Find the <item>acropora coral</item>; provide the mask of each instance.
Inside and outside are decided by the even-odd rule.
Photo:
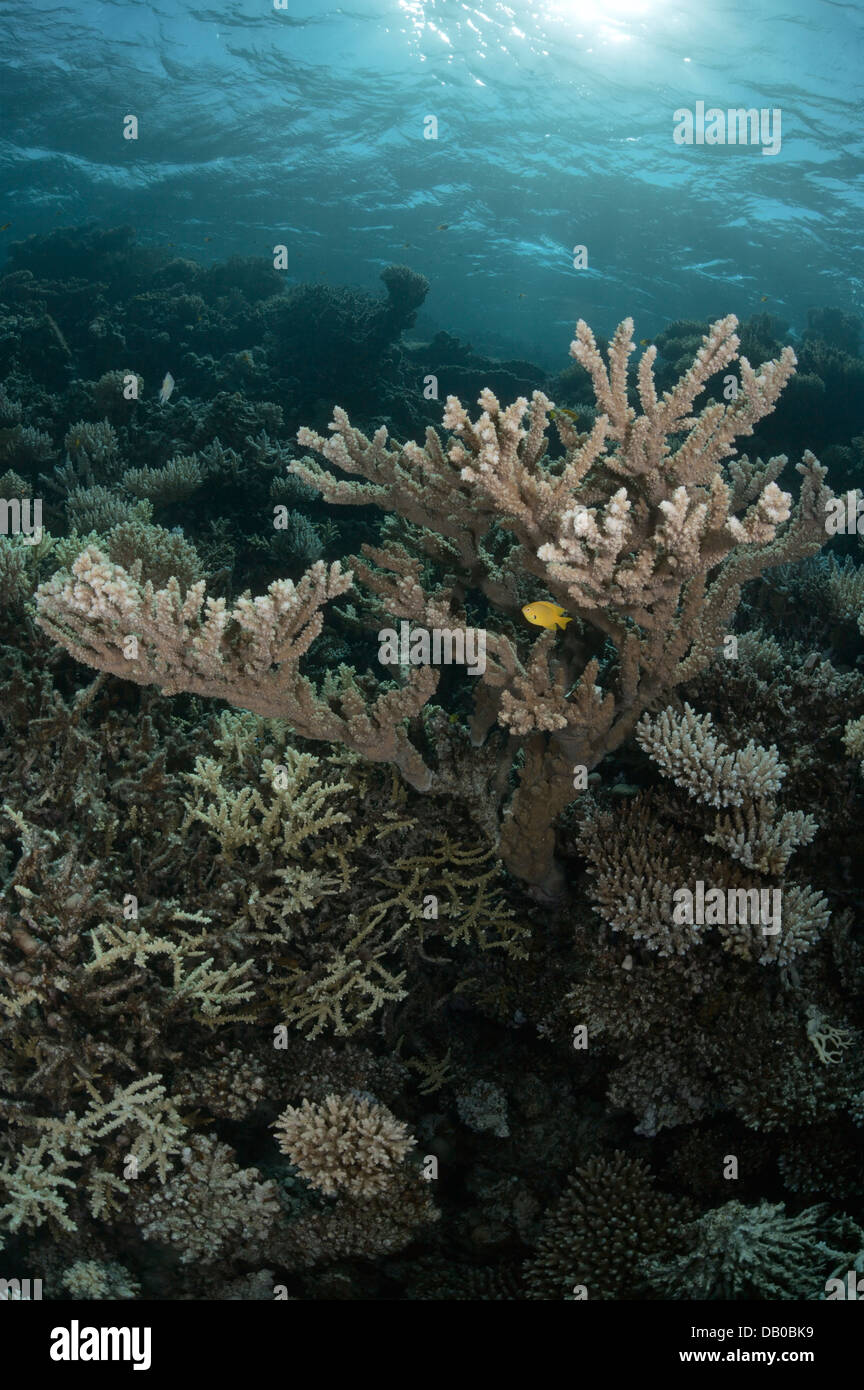
[[[551,401],[540,391],[503,409],[490,391],[481,394],[477,421],[451,396],[444,413],[449,442],[429,428],[425,444],[389,449],[383,426],[370,441],[336,408],[329,441],[304,427],[297,438],[337,469],[367,481],[341,480],[308,458],[288,468],[332,504],[375,505],[402,517],[418,550],[454,575],[443,587],[424,587],[423,563],[400,544],[364,548],[348,571],[316,562],[297,584],[277,580],[263,597],[243,596],[231,611],[196,585],[184,603],[177,588],[147,589],[93,546],[37,592],[38,622],[80,661],[170,693],[190,690],[288,721],[307,738],[335,740],[373,760],[393,762],[418,790],[430,790],[435,777],[403,726],[434,694],[437,677],[428,665],[404,672],[401,684],[366,698],[346,667],[317,690],[297,665],[323,626],[322,605],[351,589],[355,574],[373,595],[373,611],[452,633],[468,625],[462,597],[469,587],[485,594],[497,618],[514,618],[528,576],[579,620],[578,632],[556,648],[554,633],[516,644],[504,631],[486,633],[489,660],[477,686],[471,740],[480,745],[496,722],[510,735],[503,758],[522,750],[517,787],[503,816],[500,851],[509,870],[550,896],[562,885],[554,850],[554,819],[572,799],[574,768],[592,769],[631,735],[643,710],[704,669],[736,610],[742,584],[770,566],[812,554],[822,543],[829,492],[817,460],[805,453],[798,510],[774,482],[788,460],[783,456],[752,464],[733,444],[771,411],[795,366],[791,348],[756,371],[737,352],[736,320],[717,320],[677,385],[658,398],[654,377],[655,346],[642,353],[637,373],[641,413],[628,401],[627,362],[634,349],[632,320],[620,324],[604,361],[588,326],[581,320],[570,352],[591,374],[599,414],[589,435],[579,434],[564,414],[553,420],[564,457],[548,460]],[[709,402],[697,416],[692,409],[710,376],[737,361],[742,388],[732,403]],[[503,554],[489,549],[493,527],[506,536]],[[592,638],[605,639],[608,655],[592,655]]]
[[[404,266],[384,271],[384,296],[305,285],[286,293],[267,262],[207,267],[135,246],[131,232],[65,231],[19,243],[0,282],[0,493],[44,500],[42,537],[0,536],[0,1247],[4,1273],[32,1272],[54,1299],[794,1300],[824,1298],[827,1277],[861,1267],[864,948],[858,923],[864,711],[862,557],[856,536],[827,539],[825,468],[807,451],[790,484],[786,456],[815,441],[854,478],[864,421],[845,431],[837,394],[860,372],[857,319],[816,313],[799,350],[808,377],[798,393],[786,327],[772,316],[670,324],[634,364],[634,325],[622,323],[605,351],[580,320],[568,369],[554,383],[530,362],[493,362],[443,331],[429,343],[400,343],[429,286]],[[485,670],[377,660],[375,634],[403,623],[460,637],[485,633]],[[742,915],[675,916],[680,895],[701,885],[735,904],[782,902],[777,933]],[[405,385],[422,364],[454,389],[443,410]],[[542,633],[521,615],[531,602],[554,603],[572,621]],[[159,406],[164,336],[176,345],[177,391]],[[59,246],[79,280],[66,291],[53,280]],[[358,373],[345,382],[345,344],[360,354]],[[736,454],[748,435],[767,464]]]

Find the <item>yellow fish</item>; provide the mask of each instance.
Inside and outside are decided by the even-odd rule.
[[[647,346],[653,344],[653,339],[647,337],[643,337],[638,343],[642,346]]]
[[[544,601],[538,601],[524,606],[521,611],[528,621],[534,625],[548,629],[560,628],[563,630],[572,619],[559,605]]]
[[[564,407],[552,407],[549,412],[551,419],[559,416],[563,416],[574,422],[580,418],[580,412]]]

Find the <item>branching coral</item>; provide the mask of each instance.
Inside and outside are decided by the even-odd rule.
[[[80,1117],[71,1112],[62,1119],[37,1117],[29,1123],[39,1136],[35,1142],[22,1146],[16,1161],[6,1160],[0,1168],[0,1191],[5,1191],[7,1201],[0,1209],[0,1232],[39,1227],[47,1220],[66,1232],[77,1228],[68,1211],[66,1199],[78,1184],[66,1174],[81,1167],[101,1141],[119,1134],[126,1140],[125,1159],[131,1159],[136,1179],[152,1167],[164,1183],[173,1158],[180,1150],[184,1127],[158,1076],[146,1076],[117,1091],[106,1102],[92,1102]],[[105,1166],[89,1164],[84,1188],[88,1196],[90,1215],[98,1217],[115,1208],[118,1196],[130,1193],[129,1183]]]
[[[288,1107],[280,1116],[275,1126],[279,1147],[314,1188],[329,1196],[342,1192],[355,1196],[371,1197],[383,1194],[393,1185],[394,1172],[415,1142],[407,1127],[381,1105],[359,1096],[342,1097],[330,1094],[318,1105],[305,1100],[300,1107]]]
[[[123,486],[136,497],[149,499],[155,506],[166,506],[189,497],[200,488],[204,480],[204,472],[196,455],[184,456],[175,454],[162,469],[147,468],[126,470],[121,478]]]
[[[305,428],[298,437],[349,478],[337,478],[308,457],[289,469],[333,504],[374,504],[407,520],[415,547],[459,580],[430,593],[421,568],[403,548],[369,549],[353,566],[377,599],[377,610],[452,632],[466,627],[463,596],[480,590],[504,618],[518,614],[516,574],[528,575],[616,653],[601,659],[567,637],[557,650],[547,635],[535,645],[493,632],[473,732],[479,742],[496,720],[524,747],[517,790],[502,828],[503,857],[512,871],[548,892],[561,883],[553,856],[555,815],[573,798],[572,768],[594,766],[628,737],[645,708],[704,667],[736,608],[742,583],[771,565],[812,553],[824,540],[825,473],[810,453],[804,456],[800,502],[790,526],[791,498],[775,485],[786,458],[763,465],[735,459],[735,441],[772,410],[795,365],[791,348],[756,371],[739,354],[734,317],[715,322],[679,383],[658,397],[652,345],[642,356],[636,375],[641,413],[629,403],[627,362],[634,349],[632,320],[619,325],[605,365],[589,327],[580,320],[571,353],[591,374],[599,412],[590,434],[580,435],[565,416],[554,420],[564,458],[547,458],[550,402],[540,391],[503,409],[489,390],[482,393],[477,421],[451,396],[444,414],[447,444],[430,428],[425,443],[389,448],[383,427],[370,442],[337,408],[329,441]],[[429,667],[412,668],[402,688],[385,692],[367,707],[345,669],[318,693],[297,670],[297,661],[321,629],[320,605],[348,589],[352,575],[315,564],[296,587],[274,584],[263,599],[242,598],[231,612],[197,586],[182,605],[176,590],[146,591],[92,549],[38,592],[39,622],[80,660],[171,693],[186,689],[287,719],[307,737],[339,741],[369,758],[394,762],[413,785],[428,790],[434,775],[408,738],[402,722],[430,698],[437,680]],[[697,416],[693,406],[711,376],[738,360],[741,389],[733,403],[708,402]],[[139,629],[145,652],[127,660],[123,640]],[[493,559],[492,528],[509,538],[504,558]]]
[[[738,957],[785,965],[815,944],[830,920],[827,899],[809,886],[791,883],[764,899],[767,907],[780,902],[782,922],[763,921],[763,877],[781,878],[795,849],[812,841],[819,827],[813,817],[801,811],[778,812],[774,799],[786,773],[775,746],[766,750],[752,741],[734,753],[714,735],[710,714],[699,718],[687,704],[680,715],[670,708],[654,718],[645,715],[636,730],[637,740],[659,768],[696,802],[716,810],[701,827],[701,842],[721,850],[728,860],[706,854],[692,830],[699,825],[698,815],[671,835],[666,823],[678,808],[647,792],[616,813],[587,805],[578,844],[589,861],[598,911],[611,926],[664,956],[686,953],[716,927],[725,949]],[[704,915],[704,921],[675,911],[681,890],[693,892],[697,881],[710,889],[732,894],[733,911]]]
[[[779,763],[776,746],[766,749],[757,747],[752,741],[743,749],[732,752],[713,734],[711,714],[698,716],[686,703],[680,716],[670,708],[654,719],[644,716],[636,730],[636,740],[662,771],[697,800],[716,807],[742,807],[745,802],[773,798],[780,789],[785,770]]]
[[[281,1211],[274,1182],[261,1180],[261,1174],[255,1168],[240,1168],[230,1147],[217,1141],[215,1136],[196,1136],[182,1150],[177,1171],[162,1188],[150,1190],[134,1203],[135,1219],[145,1239],[171,1245],[179,1251],[182,1263],[213,1261],[227,1254],[233,1256],[246,1250],[254,1257],[265,1243]]]
[[[407,738],[401,721],[424,703],[437,681],[429,668],[418,669],[402,689],[385,689],[368,705],[347,668],[341,668],[319,692],[298,670],[298,662],[322,629],[321,605],[350,588],[351,574],[317,561],[296,586],[291,580],[275,581],[263,597],[242,596],[230,610],[223,599],[206,598],[204,581],[192,585],[184,600],[176,579],[159,591],[138,581],[92,546],[80,555],[69,573],[61,573],[38,591],[39,623],[79,660],[141,684],[159,684],[167,694],[185,690],[222,699],[263,715],[284,718],[303,736],[334,740],[377,761],[394,761],[410,781],[428,786],[428,772]]]
[[[646,1282],[641,1263],[651,1255],[657,1257],[674,1250],[680,1225],[687,1215],[686,1205],[656,1190],[646,1164],[619,1152],[607,1158],[593,1159],[573,1173],[561,1198],[548,1212],[535,1252],[526,1264],[525,1279],[529,1298],[556,1300],[579,1297],[595,1300],[629,1299],[645,1295]]]
[[[76,1262],[65,1271],[61,1282],[71,1298],[77,1300],[130,1300],[140,1297],[140,1286],[125,1267],[115,1262],[103,1264],[93,1260]]]
[[[848,1246],[839,1245],[852,1234],[842,1229],[843,1223],[829,1219],[825,1207],[812,1207],[788,1217],[782,1204],[761,1203],[754,1208],[735,1200],[707,1213],[685,1229],[684,1237],[690,1248],[683,1255],[646,1261],[651,1284],[667,1298],[702,1300],[814,1300],[824,1295],[826,1278],[837,1261],[851,1262]],[[853,1256],[858,1242],[854,1239]]]
[[[793,362],[777,323],[672,325],[632,373],[633,339],[626,323],[604,354],[580,323],[570,370],[552,387],[531,363],[492,363],[443,333],[431,343],[398,343],[426,287],[406,270],[386,272],[387,302],[321,287],[284,293],[270,263],[204,268],[115,240],[61,237],[80,281],[58,282],[58,233],[16,244],[0,289],[0,491],[11,499],[44,492],[45,530],[38,547],[0,537],[0,1010],[0,1207],[6,1264],[42,1274],[50,1298],[524,1298],[570,1297],[687,1298],[695,1287],[740,1298],[820,1288],[826,1269],[861,1268],[860,1234],[801,1202],[840,1201],[859,1220],[864,950],[858,925],[861,784],[850,757],[864,754],[859,574],[850,560],[778,565],[779,582],[760,582],[769,565],[815,548],[824,533],[822,471],[808,454],[798,508],[778,467],[736,457],[733,439],[757,430],[762,457],[836,435],[834,400],[815,377],[768,416]],[[404,622],[458,643],[483,630],[486,669],[432,671],[375,651],[375,634]],[[675,891],[703,883],[746,907],[740,920],[674,920]],[[558,602],[573,621],[541,635],[520,612],[538,598]],[[767,936],[747,914],[763,892],[782,894],[782,930]],[[443,419],[416,386],[431,371],[453,392]],[[181,389],[166,407],[156,401],[168,341]],[[860,447],[824,457],[852,488]],[[315,458],[295,459],[289,439],[302,419],[322,430],[300,435]],[[556,894],[564,870],[574,891],[550,911],[531,901]],[[372,541],[338,567],[303,568],[360,545]],[[41,581],[44,628],[36,627],[31,591]],[[753,373],[734,356],[778,359]],[[163,531],[149,513],[175,507]]]

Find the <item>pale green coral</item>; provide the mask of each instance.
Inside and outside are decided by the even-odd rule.
[[[828,1216],[826,1206],[811,1207],[794,1216],[787,1215],[783,1203],[762,1202],[753,1208],[734,1199],[710,1211],[688,1226],[683,1236],[690,1248],[684,1254],[648,1261],[646,1267],[652,1286],[663,1296],[672,1299],[713,1300],[812,1300],[824,1295],[825,1280],[838,1261],[846,1260],[839,1223]]]

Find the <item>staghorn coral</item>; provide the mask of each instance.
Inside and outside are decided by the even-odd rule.
[[[580,321],[570,352],[590,373],[600,413],[589,435],[579,435],[566,416],[555,421],[565,458],[553,466],[546,459],[551,401],[540,391],[503,409],[489,390],[481,394],[482,416],[475,422],[452,396],[443,417],[452,438],[446,446],[431,428],[425,442],[388,450],[383,426],[370,442],[337,408],[330,440],[303,429],[298,439],[350,477],[338,480],[309,457],[288,469],[332,503],[373,504],[404,517],[424,555],[462,574],[461,586],[478,589],[507,617],[519,612],[510,575],[524,572],[615,649],[615,662],[601,661],[565,642],[559,656],[548,633],[521,653],[507,634],[489,634],[483,710],[472,731],[480,742],[495,721],[525,741],[518,785],[502,827],[502,850],[510,870],[549,893],[561,887],[554,859],[554,817],[572,798],[572,767],[592,767],[629,736],[645,707],[705,667],[739,600],[741,584],[769,566],[812,553],[821,546],[828,493],[818,461],[805,454],[800,503],[789,526],[791,499],[774,481],[787,460],[779,456],[765,465],[734,460],[735,441],[771,411],[795,366],[791,348],[756,371],[737,352],[736,320],[715,322],[679,383],[658,398],[653,373],[656,348],[643,353],[637,374],[641,414],[628,403],[627,361],[634,348],[632,320],[622,322],[610,346],[608,368],[587,325]],[[273,585],[265,598],[243,600],[230,617],[213,600],[204,619],[202,589],[187,611],[169,589],[152,597],[92,549],[78,559],[71,575],[42,586],[37,600],[42,627],[80,659],[143,683],[158,682],[167,693],[188,689],[289,719],[307,737],[338,740],[369,758],[394,762],[415,787],[429,789],[434,777],[401,725],[429,699],[437,681],[429,667],[412,668],[401,690],[386,693],[364,711],[346,673],[338,679],[343,715],[337,715],[335,687],[317,696],[295,666],[323,621],[310,613],[349,587],[352,575],[314,565],[299,582],[300,603],[311,599],[306,643],[296,643],[293,661],[280,656],[290,632],[294,590]],[[467,620],[456,589],[425,589],[421,565],[399,546],[384,550],[364,546],[365,561],[351,562],[383,612],[443,630],[464,629]],[[692,408],[709,377],[738,359],[742,388],[733,404],[708,403],[697,417]],[[124,663],[117,654],[132,618],[149,629],[146,656]],[[252,667],[225,635],[231,620],[256,646]],[[503,562],[493,560],[484,542],[495,524],[511,544]]]
[[[636,955],[601,941],[594,944],[568,997],[572,1022],[587,1027],[590,1047],[602,1049],[608,1072],[607,1093],[612,1104],[636,1114],[636,1133],[654,1136],[662,1129],[691,1122],[713,1111],[735,1115],[748,1128],[772,1134],[797,1124],[825,1123],[844,1112],[853,1113],[864,1076],[864,1061],[852,1047],[843,1051],[840,1064],[825,1065],[808,1037],[809,1012],[825,971],[821,961],[803,958],[797,987],[771,988],[749,962],[705,946],[681,956]],[[679,1042],[686,1035],[686,1050]]]
[[[716,929],[725,950],[743,958],[784,965],[811,948],[826,929],[830,915],[826,898],[810,886],[792,883],[783,886],[780,932],[760,931],[761,876],[782,879],[793,852],[814,839],[819,826],[813,817],[801,811],[778,813],[774,799],[786,773],[775,746],[765,750],[752,741],[733,753],[713,734],[710,714],[699,718],[686,703],[681,716],[669,707],[654,718],[645,715],[636,729],[636,739],[663,773],[698,803],[720,810],[703,825],[681,826],[673,840],[661,814],[668,802],[644,792],[616,814],[588,803],[577,843],[589,861],[598,911],[615,931],[623,931],[662,956],[685,953]],[[706,915],[702,924],[676,912],[679,891],[699,883],[734,894],[734,912]],[[701,842],[722,850],[732,864],[706,854],[692,828],[701,828]]]
[[[757,747],[752,741],[743,749],[731,753],[712,733],[712,717],[709,712],[700,717],[685,703],[682,716],[669,707],[655,718],[643,716],[635,731],[636,740],[662,771],[697,800],[716,807],[741,807],[746,802],[773,798],[779,791],[785,771],[779,763],[776,746],[766,749]]]
[[[118,525],[132,523],[136,520],[147,522],[152,514],[148,502],[130,503],[114,492],[100,484],[72,487],[66,498],[66,514],[70,529],[82,536],[92,532],[104,533]]]
[[[280,521],[280,526],[268,540],[267,547],[272,558],[280,568],[289,567],[296,572],[300,572],[321,558],[324,548],[318,529],[305,515],[296,511],[288,511]]]
[[[464,942],[496,929],[488,852],[462,851],[450,841],[429,857],[412,818],[384,806],[367,826],[349,800],[354,833],[345,840],[340,800],[375,797],[374,788],[285,745],[287,731],[250,715],[226,713],[215,730],[220,772],[189,771],[185,808],[181,777],[166,775],[164,763],[190,754],[182,740],[162,741],[150,715],[138,727],[101,708],[101,678],[66,710],[45,678],[26,699],[49,698],[38,719],[13,702],[2,714],[24,722],[34,743],[27,766],[16,766],[8,794],[22,778],[28,819],[9,806],[0,823],[3,895],[0,917],[0,1030],[4,1042],[3,1113],[16,1115],[16,1155],[0,1140],[0,1206],[8,1232],[73,1236],[85,1249],[95,1228],[105,1231],[134,1209],[153,1238],[183,1254],[202,1245],[192,1221],[200,1176],[211,1170],[199,1154],[188,1226],[170,1226],[165,1212],[172,1206],[187,1211],[179,1153],[198,1150],[175,1107],[192,1104],[241,1121],[267,1105],[266,1092],[287,1081],[273,1046],[250,1068],[243,1091],[242,1053],[269,1023],[279,1019],[291,988],[302,1003],[308,978],[302,959],[292,963],[294,983],[285,983],[286,909],[291,907],[295,950],[333,954],[334,945],[321,930],[316,872],[337,886],[361,871],[353,890],[364,906],[365,923],[405,911],[419,916],[423,900],[415,891],[427,864],[444,877],[440,932],[465,929]],[[428,1191],[413,1178],[385,1201],[347,1206],[295,1227],[290,1262],[327,1262],[339,1248],[362,1254],[401,1248],[417,1227],[435,1218]],[[136,1102],[136,1087],[119,1091],[111,1105],[85,1108],[92,1076],[161,1058],[172,1063],[196,1029],[244,1028],[238,1062],[215,1064],[188,1092],[175,1076],[169,1106],[162,1077]],[[399,858],[375,849],[388,812],[410,835],[416,864],[400,884]],[[80,801],[75,848],[44,823],[58,823],[44,791],[47,767],[60,800]],[[385,1072],[360,1050],[346,1069],[334,1058],[329,1072],[337,1084],[363,1087]],[[243,1227],[243,1181],[226,1188],[221,1224]],[[120,915],[116,882],[129,884],[129,864],[136,865],[137,918]],[[253,769],[262,791],[259,801],[242,796],[243,814],[222,813],[243,790]],[[167,895],[182,876],[197,908],[187,912]],[[124,1048],[111,1045],[105,1021],[123,1017]],[[321,1071],[321,1052],[303,1062],[307,1079]],[[149,1161],[147,1143],[165,1146],[164,1164]],[[262,887],[256,906],[248,901],[257,863]],[[227,853],[214,858],[212,846],[224,833]],[[338,957],[345,943],[337,919],[333,931]],[[489,904],[489,923],[473,923],[483,904]],[[273,879],[283,893],[264,905]],[[138,1162],[138,1177],[126,1177],[129,1157]],[[218,1103],[222,1091],[226,1064],[233,1084]],[[309,885],[308,902],[294,894],[302,881]],[[218,1259],[236,1258],[230,1240]],[[174,1173],[171,1199],[159,1198]],[[225,1149],[217,1167],[236,1162]],[[246,983],[254,966],[254,1001]],[[477,880],[475,899],[463,890]],[[292,777],[274,778],[276,765]],[[129,1120],[113,1123],[125,1107]]]
[[[0,465],[15,469],[31,470],[50,461],[55,452],[50,436],[34,427],[16,424],[10,428],[0,430]]]
[[[22,415],[22,403],[8,392],[5,383],[0,383],[0,419],[5,427],[19,423]]]
[[[300,1107],[287,1107],[274,1126],[279,1147],[310,1185],[326,1195],[342,1193],[364,1198],[384,1195],[393,1184],[394,1172],[416,1141],[406,1126],[381,1105],[362,1097],[330,1094],[320,1103],[313,1104],[305,1099]]]
[[[806,1030],[808,1039],[815,1049],[820,1061],[827,1065],[838,1065],[843,1059],[843,1051],[853,1045],[855,1038],[851,1030],[830,1023],[816,1005],[810,1004],[806,1010],[807,1026]]]
[[[828,898],[816,888],[787,880],[791,852],[805,858],[817,824],[810,813],[778,812],[774,799],[757,793],[789,782],[811,795],[810,752],[797,744],[801,728],[818,750],[825,746],[823,728],[809,722],[809,703],[825,710],[824,666],[811,666],[798,687],[785,683],[797,672],[780,669],[763,705],[753,702],[749,673],[732,665],[729,679],[742,702],[743,738],[750,725],[781,729],[790,749],[790,763],[752,740],[744,766],[707,721],[700,721],[687,706],[643,720],[638,738],[667,776],[676,776],[687,795],[653,788],[621,803],[599,791],[597,803],[590,802],[577,839],[589,862],[595,912],[628,942],[613,945],[595,929],[579,932],[587,956],[570,999],[574,1018],[618,1055],[607,1086],[610,1101],[637,1114],[637,1132],[649,1135],[719,1109],[734,1111],[748,1126],[773,1131],[796,1122],[815,1122],[852,1107],[861,1068],[841,998],[830,981],[832,955],[854,972],[848,921],[830,921]],[[738,922],[675,922],[673,890],[699,881],[726,889],[756,888],[766,879],[782,885],[782,931],[772,938]],[[832,826],[837,824],[836,783],[829,778],[816,808]],[[780,967],[781,992],[752,978],[751,962]],[[825,879],[825,854],[810,856],[809,867]],[[762,643],[758,650],[776,672],[778,652]],[[844,1046],[823,1052],[834,1028]],[[832,736],[838,746],[842,721],[834,715]],[[682,1052],[675,1040],[686,1031],[689,1046]],[[806,691],[803,718],[794,713]]]
[[[158,588],[174,577],[184,594],[202,578],[203,565],[194,545],[182,535],[137,518],[113,525],[102,542],[109,558],[112,562],[125,568],[137,578]]]
[[[860,630],[864,619],[864,568],[858,567],[850,556],[844,556],[839,560],[832,555],[823,557],[823,571],[829,607],[839,621],[857,624]]]
[[[239,1167],[232,1149],[212,1136],[194,1136],[180,1154],[178,1170],[165,1185],[146,1194],[134,1202],[134,1218],[145,1240],[169,1244],[180,1252],[181,1263],[216,1261],[228,1253],[233,1256],[258,1250],[267,1241],[281,1211],[276,1188],[272,1181],[262,1181],[257,1169]]]
[[[12,470],[7,470],[0,478],[0,497],[7,499],[14,497],[23,499],[31,495],[32,487],[26,480]]]
[[[89,486],[96,477],[108,478],[114,471],[119,455],[118,437],[114,428],[106,419],[96,423],[80,420],[70,426],[64,439],[68,457]]]
[[[816,461],[807,456],[800,515],[782,547],[774,541],[777,524],[788,516],[788,502],[773,483],[785,459],[759,469],[742,460],[723,479],[722,460],[734,454],[733,438],[770,411],[794,366],[791,349],[756,373],[741,359],[742,382],[748,387],[732,408],[710,403],[696,419],[688,413],[709,375],[735,360],[738,342],[733,319],[715,324],[680,383],[658,401],[652,375],[654,348],[644,353],[638,375],[643,414],[638,417],[627,401],[626,359],[633,350],[631,321],[621,324],[610,349],[608,372],[587,326],[580,322],[571,352],[590,371],[601,415],[589,436],[555,418],[566,459],[553,470],[544,463],[550,402],[541,392],[504,410],[489,392],[481,395],[482,417],[473,423],[456,398],[449,399],[444,422],[454,435],[449,449],[429,430],[425,446],[388,450],[383,429],[370,442],[337,410],[329,442],[307,429],[298,437],[346,474],[362,476],[367,483],[337,480],[308,458],[290,470],[318,489],[329,503],[371,503],[400,514],[421,529],[416,542],[430,555],[457,565],[499,610],[513,612],[512,586],[488,566],[481,541],[495,518],[518,542],[507,563],[531,572],[555,599],[604,633],[618,651],[617,689],[598,685],[599,663],[568,664],[566,651],[553,667],[550,637],[540,638],[526,666],[508,639],[490,639],[492,661],[485,682],[500,690],[498,722],[528,737],[518,790],[503,828],[504,859],[520,876],[553,886],[551,823],[555,811],[571,799],[570,767],[592,766],[627,737],[647,703],[700,669],[738,601],[740,581],[784,557],[785,544],[799,555],[818,547],[821,510],[828,499]],[[389,584],[361,571],[394,613],[432,625],[449,622],[444,595],[425,602],[417,571],[409,571],[400,556],[372,553],[379,564],[405,577]],[[673,451],[668,437],[681,431],[685,440]],[[735,513],[749,501],[752,505],[742,520]],[[736,551],[735,546],[758,545],[768,548]]]
[[[764,1202],[753,1208],[733,1200],[699,1218],[685,1229],[684,1238],[689,1247],[684,1253],[670,1257],[649,1257],[645,1266],[652,1285],[665,1297],[698,1300],[784,1300],[814,1300],[825,1294],[825,1281],[838,1261],[851,1262],[841,1223],[827,1218],[826,1207],[810,1207],[794,1216],[787,1216],[784,1205]]]
[[[854,720],[850,720],[844,728],[844,745],[850,757],[861,759],[860,768],[864,773],[864,715]]]
[[[140,1286],[123,1266],[114,1262],[104,1264],[92,1260],[76,1262],[64,1272],[61,1282],[72,1299],[91,1300],[129,1300],[139,1298],[141,1290]]]
[[[94,383],[92,390],[93,400],[98,413],[114,427],[127,423],[138,399],[142,397],[144,386],[143,378],[129,368],[113,370],[105,373]],[[133,396],[127,395],[129,378],[135,381],[137,394]]]
[[[129,1183],[110,1167],[84,1163],[108,1136],[125,1141],[124,1160],[131,1160],[136,1179],[152,1167],[163,1183],[180,1145],[183,1126],[158,1077],[150,1075],[117,1090],[104,1102],[93,1101],[79,1117],[70,1111],[62,1120],[48,1117],[15,1117],[23,1129],[33,1128],[39,1139],[21,1146],[15,1160],[6,1159],[0,1167],[0,1191],[8,1199],[0,1209],[0,1233],[40,1227],[47,1221],[66,1231],[75,1231],[77,1223],[68,1208],[72,1192],[81,1185],[87,1196],[89,1214],[97,1218],[115,1209],[119,1197],[130,1193]],[[86,1178],[73,1180],[66,1174],[86,1165]],[[113,1156],[117,1169],[127,1171],[127,1162],[119,1163],[116,1151]]]
[[[184,500],[194,494],[203,484],[205,475],[197,455],[174,455],[163,468],[126,469],[120,480],[124,488],[140,499],[147,499],[156,507],[163,507]]]
[[[222,698],[263,715],[287,719],[303,736],[336,740],[376,761],[393,761],[414,784],[428,785],[429,773],[407,738],[401,720],[423,704],[437,681],[428,667],[415,672],[402,689],[385,689],[366,705],[351,672],[344,667],[318,691],[298,670],[299,660],[322,629],[321,605],[348,589],[352,578],[336,563],[328,567],[317,561],[296,586],[291,580],[273,582],[264,597],[242,596],[231,610],[222,599],[205,599],[205,584],[196,582],[183,600],[177,580],[154,592],[92,547],[80,554],[68,575],[62,571],[38,592],[39,623],[78,659],[142,684],[159,683],[167,694],[185,690]],[[134,655],[125,655],[128,637],[135,636]]]
[[[31,597],[37,576],[35,548],[27,542],[27,538],[19,534],[15,536],[0,536],[0,602],[7,611],[22,608],[25,601]]]

